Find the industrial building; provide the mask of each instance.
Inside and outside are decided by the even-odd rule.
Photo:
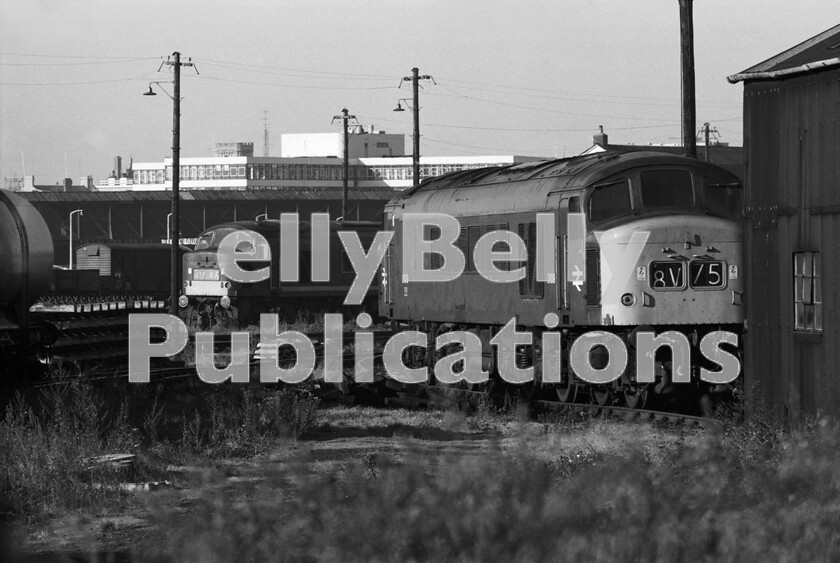
[[[217,143],[214,157],[180,157],[179,188],[185,190],[209,189],[232,190],[341,187],[343,182],[343,133],[282,135],[282,157],[254,156],[252,143]],[[403,155],[404,135],[388,135],[381,132],[369,133],[357,132],[349,136],[348,151],[349,184],[351,189],[360,188],[388,187],[399,190],[413,186],[412,156],[391,156],[390,153]],[[130,175],[126,177],[113,177],[96,185],[97,190],[171,190],[172,170],[172,159],[168,157],[161,162],[133,162]],[[541,159],[533,157],[509,155],[489,156],[420,156],[420,180],[454,171],[491,166],[502,166]]]
[[[840,143],[840,24],[765,61],[728,78],[729,82],[744,84],[744,132],[746,175],[746,224],[745,233],[747,321],[745,339],[746,388],[792,424],[798,423],[803,415],[840,414],[840,333]]]

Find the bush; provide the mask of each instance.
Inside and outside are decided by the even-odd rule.
[[[104,487],[96,488],[91,484],[113,481],[116,475],[106,465],[94,463],[94,458],[108,452],[118,452],[137,443],[136,431],[128,426],[127,404],[123,403],[115,416],[109,413],[86,385],[76,381],[61,383],[50,388],[43,406],[46,413],[39,417],[20,394],[7,406],[0,426],[0,495],[7,512],[6,517],[21,517],[32,520],[60,509],[87,506],[110,495]]]
[[[191,417],[182,414],[181,435],[181,444],[189,452],[200,452],[208,448],[220,455],[253,454],[263,450],[275,438],[300,438],[314,425],[318,400],[311,391],[303,387],[285,387],[278,390],[267,390],[263,388],[250,388],[242,390],[238,387],[227,393],[222,389],[212,394],[208,402],[209,412],[203,418],[199,412],[194,412]]]

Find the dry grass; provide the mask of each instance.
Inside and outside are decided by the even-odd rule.
[[[166,476],[163,469],[170,463],[196,456],[244,456],[257,454],[279,439],[295,439],[305,433],[314,423],[318,400],[305,388],[275,388],[232,386],[212,388],[181,401],[166,401],[149,389],[115,394],[113,389],[96,388],[80,380],[57,381],[37,400],[28,402],[21,394],[8,404],[0,424],[0,521],[31,523],[69,510],[82,509],[93,510],[114,502],[119,495],[113,485],[120,481],[157,480]],[[115,453],[131,453],[137,456],[131,473],[116,472],[106,464],[95,464],[96,457]]]
[[[189,491],[187,504],[177,490],[157,495],[150,509],[156,540],[135,559],[162,561],[353,561],[723,560],[832,560],[840,548],[840,429],[826,422],[804,424],[798,432],[786,431],[760,413],[745,423],[735,418],[714,430],[678,429],[654,424],[544,417],[536,422],[527,419],[520,404],[512,397],[503,406],[477,405],[474,412],[388,410],[357,407],[316,408],[317,402],[306,389],[224,386],[181,405],[148,392],[139,403],[106,401],[85,385],[73,383],[47,396],[40,414],[20,399],[8,408],[0,427],[2,493],[8,516],[23,522],[61,511],[124,501],[90,484],[115,477],[90,471],[90,457],[113,451],[138,451],[142,470],[150,475],[166,464],[190,459],[212,466],[224,466],[234,458],[262,471],[244,493],[223,476]]]
[[[178,561],[369,561],[704,560],[830,560],[840,547],[840,460],[837,428],[826,425],[807,434],[786,435],[777,454],[769,450],[744,457],[726,433],[675,432],[647,424],[625,424],[600,421],[574,429],[531,423],[520,424],[521,436],[505,433],[477,455],[423,455],[409,448],[407,456],[363,455],[355,463],[316,473],[303,461],[257,492],[245,503],[214,489],[201,496],[189,512],[164,510],[156,514],[167,537],[157,554]],[[447,422],[423,413],[413,440],[440,440]],[[363,413],[337,411],[333,427],[351,431]],[[385,415],[373,417],[374,427],[390,430],[406,422]]]

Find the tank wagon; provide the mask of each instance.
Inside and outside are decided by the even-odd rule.
[[[311,249],[311,222],[300,221],[297,258],[299,277],[298,282],[280,282],[280,220],[262,220],[224,223],[206,230],[199,235],[193,251],[185,253],[183,257],[183,293],[180,297],[181,315],[189,328],[204,330],[219,326],[227,328],[240,328],[259,321],[260,313],[276,313],[286,320],[293,321],[303,312],[337,312],[343,310],[343,302],[355,278],[355,273],[338,236],[338,231],[356,231],[364,248],[368,247],[381,227],[380,222],[358,221],[330,221],[329,226],[329,281],[314,282],[311,278],[312,260],[328,260],[325,256],[313,256]],[[227,277],[219,266],[219,247],[225,237],[237,231],[251,231],[264,237],[269,243],[271,262],[250,261],[250,268],[270,267],[270,279],[255,283],[241,283]],[[374,283],[362,308],[372,311],[376,310],[378,286]],[[237,246],[237,251],[249,250]]]
[[[67,368],[75,371],[84,366],[124,361],[127,356],[127,333],[128,315],[132,312],[164,311],[169,294],[169,246],[139,243],[93,243],[80,245],[76,250],[76,264],[80,269],[68,270],[54,266],[54,249],[51,234],[42,216],[32,204],[13,192],[0,189],[0,329],[0,370],[3,374],[3,384],[26,373],[19,361],[38,360],[56,370]]]
[[[50,288],[53,259],[53,245],[49,230],[43,218],[31,204],[13,192],[0,189],[0,276],[0,344],[6,357],[18,349],[29,345],[30,305]]]
[[[551,386],[562,402],[588,397],[600,404],[623,403],[640,409],[649,399],[674,392],[671,349],[664,345],[655,349],[655,383],[636,382],[634,352],[638,332],[680,331],[691,345],[691,385],[682,385],[696,393],[724,389],[699,380],[700,368],[714,369],[717,365],[704,359],[698,344],[709,332],[724,330],[740,335],[743,321],[741,186],[736,176],[719,167],[689,157],[653,152],[607,154],[450,173],[398,194],[384,209],[385,229],[395,231],[380,276],[380,315],[390,319],[396,330],[416,330],[427,334],[429,347],[408,346],[402,360],[410,367],[431,366],[450,350],[434,348],[436,337],[452,330],[473,332],[481,340],[483,369],[493,375],[498,366],[497,348],[489,341],[514,317],[517,329],[533,333],[533,345],[518,347],[515,355],[517,367],[535,367],[535,382],[530,388],[542,393],[539,352],[544,331],[560,331],[563,335],[561,357],[562,382]],[[405,282],[403,269],[411,249],[404,246],[405,214],[442,213],[458,219],[460,230],[454,244],[466,256],[463,272],[449,282]],[[589,331],[606,331],[620,338],[630,357],[621,376],[608,384],[589,385],[570,371],[570,344]],[[476,243],[484,234],[499,230],[509,231],[524,241],[525,261],[496,263],[500,270],[524,269],[524,276],[515,283],[491,282],[477,271]],[[556,277],[537,276],[538,235],[554,233],[543,241]],[[588,348],[590,366],[602,369],[609,359],[603,345]],[[425,252],[422,259],[425,270],[442,268],[442,255]],[[537,213],[548,213],[553,229],[537,228]],[[424,227],[424,241],[440,237],[440,228]],[[495,242],[494,250],[509,250],[505,243]],[[730,346],[733,357],[741,352]]]

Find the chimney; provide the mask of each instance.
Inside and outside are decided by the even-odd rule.
[[[116,156],[114,159],[114,164],[115,178],[121,178],[122,176],[122,160],[120,156]]]
[[[608,142],[608,135],[604,133],[603,126],[599,124],[599,133],[593,136],[593,143],[605,149],[607,148]]]

